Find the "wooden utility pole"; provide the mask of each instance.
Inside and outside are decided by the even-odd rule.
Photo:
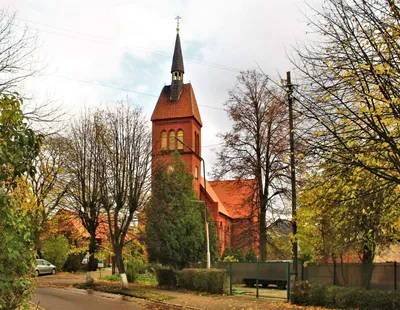
[[[298,252],[297,237],[296,208],[296,182],[295,159],[294,134],[293,115],[293,86],[291,82],[290,70],[287,74],[287,87],[289,110],[289,128],[290,132],[289,136],[290,140],[290,162],[291,178],[291,182],[292,196],[291,194],[292,202],[292,235],[293,233],[292,248],[293,262],[291,276],[291,285],[298,281]]]

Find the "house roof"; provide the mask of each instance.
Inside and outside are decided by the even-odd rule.
[[[202,126],[201,119],[197,103],[192,86],[190,83],[183,85],[183,89],[179,99],[177,100],[170,100],[171,85],[165,86],[162,90],[151,118],[151,121],[164,120],[170,120],[176,118],[181,118],[192,117]]]
[[[171,68],[171,73],[177,71],[183,72],[184,74],[184,66],[182,52],[181,46],[179,33],[177,33],[176,37],[174,53],[173,56],[173,60]]]
[[[207,180],[206,182],[206,190],[207,194],[213,201],[218,203],[218,212],[223,214],[227,216],[232,218],[228,211],[226,209],[224,205],[215,192],[213,188],[209,182]],[[201,184],[204,190],[204,178],[201,178]]]
[[[253,191],[255,180],[251,179],[252,180],[233,180],[213,181],[207,182],[211,187],[219,199],[222,203],[224,207],[233,219],[237,219],[244,218],[253,217],[254,206],[253,201]],[[209,190],[207,187],[207,193]]]

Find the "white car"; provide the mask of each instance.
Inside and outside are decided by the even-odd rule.
[[[46,260],[42,259],[36,259],[36,269],[35,271],[37,276],[44,274],[56,274],[56,266],[52,264]]]

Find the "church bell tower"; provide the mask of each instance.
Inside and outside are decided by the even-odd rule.
[[[152,123],[153,169],[158,160],[168,161],[173,152],[179,152],[185,163],[188,169],[192,173],[194,181],[193,184],[197,197],[200,198],[201,162],[201,133],[202,123],[197,103],[191,83],[184,84],[183,79],[185,72],[179,30],[179,23],[180,17],[177,15],[177,31],[171,69],[171,85],[164,86],[159,97],[151,118]]]

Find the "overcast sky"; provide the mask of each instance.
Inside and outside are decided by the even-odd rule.
[[[224,0],[179,1],[175,0],[117,0],[111,1],[95,0],[2,0],[3,6],[11,12],[17,11],[17,23],[38,31],[40,45],[37,52],[47,65],[41,76],[29,78],[25,83],[25,89],[34,93],[37,101],[50,99],[59,103],[72,114],[79,114],[83,107],[102,104],[111,104],[128,96],[134,102],[141,106],[149,119],[163,86],[171,83],[170,70],[176,33],[176,16],[181,15],[180,32],[185,68],[184,81],[192,83],[200,110],[203,123],[202,136],[202,154],[207,164],[206,169],[210,172],[215,159],[215,148],[219,142],[215,134],[229,130],[230,122],[222,109],[230,88],[234,87],[236,78],[240,70],[252,69],[258,66],[273,78],[278,79],[278,73],[285,77],[286,71],[293,69],[285,54],[291,51],[291,46],[307,41],[306,26],[301,11],[307,11],[303,0]]]

